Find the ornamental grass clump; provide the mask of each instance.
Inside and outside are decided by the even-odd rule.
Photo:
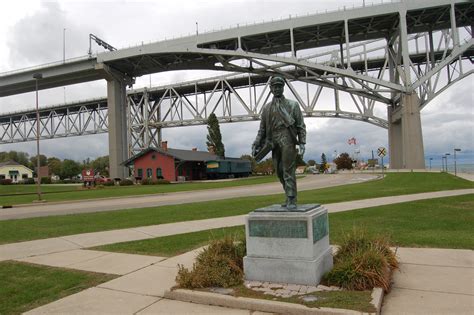
[[[239,285],[243,283],[243,259],[246,249],[245,239],[236,240],[236,237],[229,237],[219,240],[214,240],[198,255],[191,271],[181,265],[178,265],[179,270],[176,279],[179,287],[184,288],[228,287]]]
[[[325,281],[330,285],[334,285],[342,287],[349,290],[369,290],[375,287],[381,287],[386,291],[390,289],[391,275],[393,271],[398,268],[398,262],[394,253],[390,248],[388,239],[384,237],[380,237],[376,238],[368,236],[365,231],[358,230],[354,230],[345,236],[337,253],[334,257],[334,266],[332,270],[325,275]]]

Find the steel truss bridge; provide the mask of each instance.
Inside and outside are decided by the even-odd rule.
[[[43,72],[43,79],[38,82],[40,89],[106,78],[108,85],[108,97],[48,107],[40,109],[40,137],[45,139],[108,132],[111,163],[116,169],[115,177],[122,177],[120,163],[129,155],[148,147],[160,145],[162,128],[205,124],[210,113],[215,113],[221,122],[234,122],[258,120],[263,105],[270,100],[269,79],[271,75],[282,74],[287,80],[288,97],[298,100],[305,117],[333,117],[363,121],[389,129],[389,148],[392,167],[401,168],[424,168],[424,158],[420,116],[420,110],[451,85],[473,73],[474,40],[473,29],[474,3],[467,1],[433,0],[393,3],[296,18],[230,29],[99,54],[95,56],[42,67],[0,74],[0,97],[34,90],[33,73]],[[125,86],[133,83],[135,77],[151,73],[182,69],[207,69],[229,71],[228,75],[164,86],[126,91]],[[24,111],[0,115],[0,144],[36,140],[36,111]]]

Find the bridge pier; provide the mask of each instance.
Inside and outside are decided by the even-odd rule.
[[[128,158],[127,152],[128,148],[127,141],[128,137],[127,132],[127,98],[126,89],[127,85],[133,84],[133,79],[101,63],[96,65],[96,70],[100,71],[107,82],[107,96],[108,118],[109,161],[109,174],[110,178],[124,178],[128,177],[128,169],[120,164]]]
[[[394,109],[393,107],[388,107],[388,116],[389,130],[388,128],[389,144],[390,169],[425,169],[424,150],[420,114],[420,100],[416,93],[407,94],[403,93],[400,100],[400,105]]]

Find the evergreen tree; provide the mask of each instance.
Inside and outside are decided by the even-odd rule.
[[[206,143],[208,148],[213,147],[214,149],[215,154],[220,157],[225,157],[225,150],[224,145],[222,142],[222,137],[221,135],[219,123],[215,114],[213,113],[209,115],[208,124],[208,128],[207,126],[208,132],[207,139]]]
[[[325,153],[322,153],[321,158],[321,162],[320,167],[319,169],[320,173],[324,173],[326,169],[327,160],[326,157]]]

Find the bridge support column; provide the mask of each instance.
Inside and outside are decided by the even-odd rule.
[[[420,114],[420,100],[415,92],[411,94],[401,94],[400,106],[394,109],[390,106],[388,110],[389,132],[389,143],[390,169],[425,169],[424,152]]]
[[[126,103],[126,83],[122,80],[114,78],[107,78],[108,117],[109,158],[109,173],[111,178],[124,178],[128,176],[128,169],[120,164],[128,158],[127,151],[127,130]]]

